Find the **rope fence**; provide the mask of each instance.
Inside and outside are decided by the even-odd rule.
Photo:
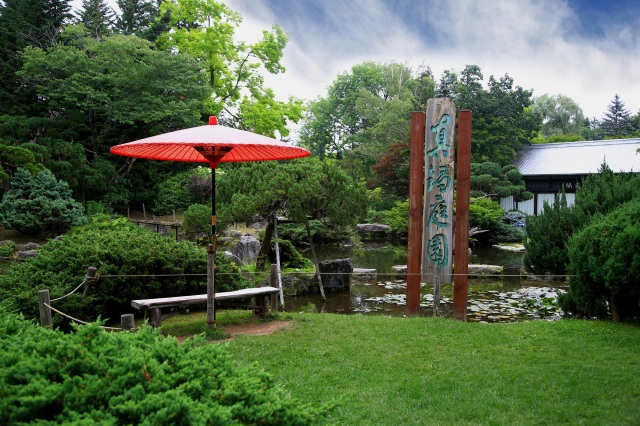
[[[89,267],[83,281],[69,293],[51,300],[48,289],[38,291],[40,318],[40,324],[45,327],[52,327],[52,311],[74,322],[85,325],[90,323],[71,316],[51,306],[52,302],[60,301],[84,288],[82,296],[86,296],[88,289],[101,278],[147,278],[208,277],[205,273],[179,274],[98,274],[96,267]],[[373,269],[365,269],[361,272],[325,272],[305,271],[293,271],[285,273],[284,276],[317,275],[326,276],[347,275],[351,277],[365,277],[372,281],[374,276],[402,278],[412,276],[424,276],[420,273],[409,273],[402,271],[380,272]],[[451,274],[452,278],[463,276],[482,279],[493,278],[514,278],[538,280],[543,279],[564,279],[574,277],[576,275],[542,275],[504,274],[500,272],[482,273],[471,273],[464,274]],[[104,330],[119,331],[135,331],[134,314],[123,314],[121,318],[121,327],[111,327],[101,326]],[[269,274],[266,272],[254,272],[244,271],[243,273],[256,276]],[[430,272],[426,274],[427,280],[436,274]],[[235,275],[235,273],[216,273],[216,275]]]

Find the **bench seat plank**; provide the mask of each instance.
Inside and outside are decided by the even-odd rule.
[[[149,299],[132,300],[131,306],[138,309],[147,309],[206,303],[207,298],[207,294]],[[266,287],[250,288],[227,292],[221,292],[215,293],[215,300],[222,301],[269,295],[279,293],[279,289],[268,286]]]

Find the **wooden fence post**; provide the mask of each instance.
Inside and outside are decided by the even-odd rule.
[[[276,264],[271,264],[270,275],[270,282],[271,286],[277,288],[278,284],[278,277],[277,268],[278,268]],[[271,306],[272,310],[277,311],[278,307],[278,294],[274,294],[270,296],[271,300]]]
[[[124,314],[122,315],[121,316],[121,327],[123,330],[132,331],[135,327],[134,319],[134,315],[132,314]]]
[[[88,290],[90,285],[90,283],[94,282],[97,274],[97,268],[92,266],[87,269],[87,273],[86,273],[82,296],[86,296]]]
[[[40,319],[41,326],[49,328],[53,327],[52,326],[52,314],[51,309],[47,306],[45,304],[50,306],[50,294],[48,289],[38,290],[39,309]]]

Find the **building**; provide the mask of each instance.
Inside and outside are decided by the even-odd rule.
[[[512,196],[500,199],[501,208],[506,211],[516,209],[530,215],[537,215],[541,213],[545,201],[552,203],[564,186],[568,205],[574,204],[576,189],[581,181],[590,174],[597,173],[603,162],[607,162],[608,167],[615,172],[623,172],[640,171],[640,138],[628,139],[554,143],[525,146],[518,154],[514,163],[518,168],[523,176],[527,190],[534,194],[533,200],[515,203]]]

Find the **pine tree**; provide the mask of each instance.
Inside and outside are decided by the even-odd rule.
[[[33,91],[27,90],[20,83],[15,73],[22,67],[21,51],[28,46],[48,47],[55,40],[62,26],[71,18],[69,0],[5,0],[0,7],[0,82],[0,114],[33,114],[32,108],[35,104]]]
[[[158,16],[159,12],[158,6],[149,0],[117,0],[117,4],[122,13],[116,18],[115,27],[118,32],[127,35],[138,35],[143,32],[148,30],[151,23]]]
[[[81,11],[77,14],[79,22],[84,25],[91,36],[96,38],[100,38],[110,34],[114,18],[114,11],[106,4],[104,0],[83,0]]]
[[[633,127],[631,121],[631,113],[625,108],[625,104],[621,100],[617,93],[608,108],[608,112],[605,114],[605,118],[601,122],[600,128],[604,136],[617,137],[629,135],[633,133]]]

